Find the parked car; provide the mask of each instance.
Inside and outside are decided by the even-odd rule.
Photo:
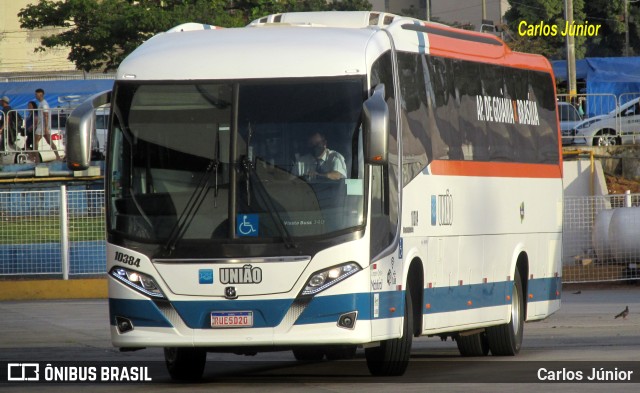
[[[582,122],[582,118],[576,108],[572,105],[566,102],[558,102],[557,105],[560,119],[560,123],[562,138],[562,144],[565,145],[574,144],[575,129],[578,124]]]
[[[640,96],[626,103],[606,114],[592,117],[585,120],[576,125],[574,143],[589,146],[607,146],[631,143],[634,143],[636,136],[640,137]]]
[[[38,149],[43,162],[55,160],[55,154],[52,150],[57,150],[60,158],[65,158],[65,145],[64,141],[65,135],[66,121],[70,114],[70,110],[55,108],[51,110],[51,123],[50,127],[51,135],[51,146],[42,138],[39,144]]]

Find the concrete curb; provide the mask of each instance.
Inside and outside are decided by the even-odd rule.
[[[34,300],[57,299],[107,298],[107,278],[95,278],[97,279],[47,280],[31,280],[9,281],[0,281],[0,301],[11,300]]]

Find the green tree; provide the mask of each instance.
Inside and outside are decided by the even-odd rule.
[[[187,21],[227,26],[238,26],[243,24],[242,17],[228,12],[225,8],[227,2],[219,0],[161,0],[58,0],[41,0],[38,4],[28,6],[19,12],[21,27],[28,29],[38,29],[54,27],[63,28],[63,32],[44,37],[37,51],[43,51],[49,48],[60,47],[70,47],[70,52],[68,58],[82,71],[115,69],[126,56],[144,41],[155,34]]]
[[[291,11],[335,10],[368,10],[372,6],[365,0],[348,0],[327,2],[323,0],[119,0],[39,0],[38,4],[30,4],[18,13],[22,29],[62,28],[62,32],[43,37],[37,51],[42,51],[57,47],[70,47],[69,59],[81,70],[111,70],[117,68],[121,61],[138,46],[155,34],[185,22],[203,23],[226,27],[234,27],[241,26],[252,20],[268,14]]]
[[[552,59],[566,59],[566,49],[565,38],[560,33],[565,27],[564,0],[509,0],[511,7],[505,15],[509,32],[510,44],[512,49],[524,52],[537,53]],[[543,24],[557,27],[557,34],[545,36],[540,34],[533,36],[529,36],[525,34],[520,34],[519,27],[523,21],[530,25]],[[585,22],[584,0],[573,0],[574,18],[575,23],[581,23]],[[576,59],[583,58],[586,52],[585,43],[585,37],[575,37]]]
[[[592,57],[600,57],[623,56],[625,51],[625,41],[624,0],[591,0],[585,3],[585,7],[586,19],[593,24],[601,24],[601,28],[597,36],[587,38],[586,47],[587,56]],[[629,19],[630,55],[637,55],[640,51],[640,3],[633,3],[629,2]]]

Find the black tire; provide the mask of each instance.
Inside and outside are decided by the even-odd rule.
[[[514,284],[511,299],[512,304],[511,311],[511,320],[506,324],[487,328],[486,331],[489,347],[493,356],[514,356],[520,351],[523,337],[524,321],[524,301],[522,285],[522,281],[518,270],[516,270]]]
[[[409,363],[413,333],[413,314],[412,301],[409,288],[405,292],[405,300],[403,329],[401,338],[382,341],[378,347],[368,348],[365,349],[365,355],[370,373],[375,376],[399,376],[404,374]]]
[[[611,146],[620,145],[621,141],[620,137],[616,137],[616,132],[612,130],[607,129],[600,131],[596,134],[593,140],[593,146]]]
[[[326,356],[328,360],[349,360],[355,358],[357,348],[354,344],[353,346],[349,346],[330,348],[325,351]]]
[[[170,347],[164,348],[165,362],[169,373],[172,379],[182,381],[196,381],[201,379],[206,363],[206,351],[198,348],[183,348]]]
[[[318,348],[302,348],[300,349],[294,349],[293,354],[296,360],[308,362],[313,361],[322,361],[326,352],[322,349]]]
[[[14,163],[17,164],[23,164],[28,163],[28,157],[26,154],[22,153],[16,153],[14,157]]]
[[[465,336],[460,336],[456,337],[456,342],[461,356],[468,357],[473,357],[486,356],[489,352],[489,347],[486,335],[484,332],[474,334]]]

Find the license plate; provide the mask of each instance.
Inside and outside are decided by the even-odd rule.
[[[211,312],[211,327],[214,328],[241,327],[253,327],[253,311],[229,311],[227,312]]]

